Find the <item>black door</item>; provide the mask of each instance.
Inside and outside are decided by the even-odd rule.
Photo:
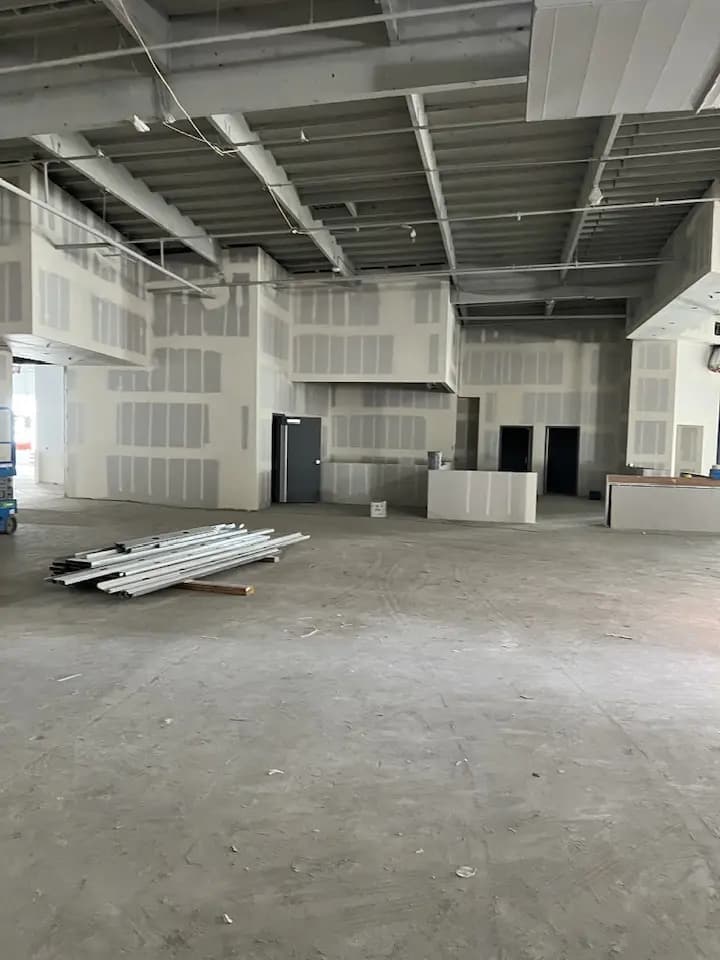
[[[577,496],[579,452],[580,427],[548,427],[546,445],[546,476],[545,491],[549,494],[561,494],[573,496]]]
[[[533,428],[529,426],[500,426],[499,471],[526,472],[531,471],[532,455],[532,444]]]
[[[275,413],[273,417],[273,448],[272,497],[275,502],[317,502],[320,498],[321,450],[321,418],[311,417],[292,417]]]

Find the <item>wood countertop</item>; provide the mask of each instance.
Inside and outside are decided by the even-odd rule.
[[[619,484],[653,486],[690,487],[703,487],[720,488],[720,481],[704,477],[685,478],[681,477],[660,477],[628,475],[607,475],[607,484]]]

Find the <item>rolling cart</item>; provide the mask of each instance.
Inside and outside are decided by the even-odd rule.
[[[13,479],[16,475],[16,449],[14,439],[12,410],[8,407],[0,407],[0,534],[13,534],[17,528],[17,502],[14,497]]]

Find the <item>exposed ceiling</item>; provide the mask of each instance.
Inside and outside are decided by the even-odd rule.
[[[465,297],[457,302],[466,323],[508,317],[558,317],[581,319],[624,312],[624,298],[651,275],[664,243],[692,206],[709,189],[720,160],[720,112],[645,113],[525,121],[533,101],[541,36],[533,32],[533,68],[528,68],[531,33],[548,13],[548,2],[534,16],[531,0],[0,0],[0,173],[12,171],[14,163],[46,163],[49,176],[150,256],[191,247],[210,259],[216,242],[221,247],[260,245],[293,274],[318,273],[330,278],[383,271],[447,271]],[[555,45],[547,89],[574,76]],[[604,35],[603,3],[594,4],[594,44]],[[706,86],[716,74],[709,47],[705,63],[696,64]],[[587,16],[586,4],[563,3],[562,18]],[[665,0],[625,0],[614,5],[630,10]],[[658,45],[676,66],[684,48]],[[150,125],[142,134],[130,122],[134,113]],[[241,141],[222,135],[222,129],[244,129]],[[151,49],[155,65],[139,46],[138,34]],[[47,133],[66,137],[62,150]],[[594,82],[583,75],[584,97]]]

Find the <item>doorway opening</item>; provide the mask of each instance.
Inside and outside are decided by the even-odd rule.
[[[546,427],[546,454],[545,493],[550,494],[558,494],[577,497],[578,487],[580,432],[580,427]]]
[[[322,421],[320,417],[294,417],[281,414],[273,414],[272,459],[272,502],[286,502],[303,503],[318,502],[320,498],[321,474],[321,429]]]
[[[532,470],[532,456],[533,426],[500,426],[499,458],[499,471],[528,472]]]

